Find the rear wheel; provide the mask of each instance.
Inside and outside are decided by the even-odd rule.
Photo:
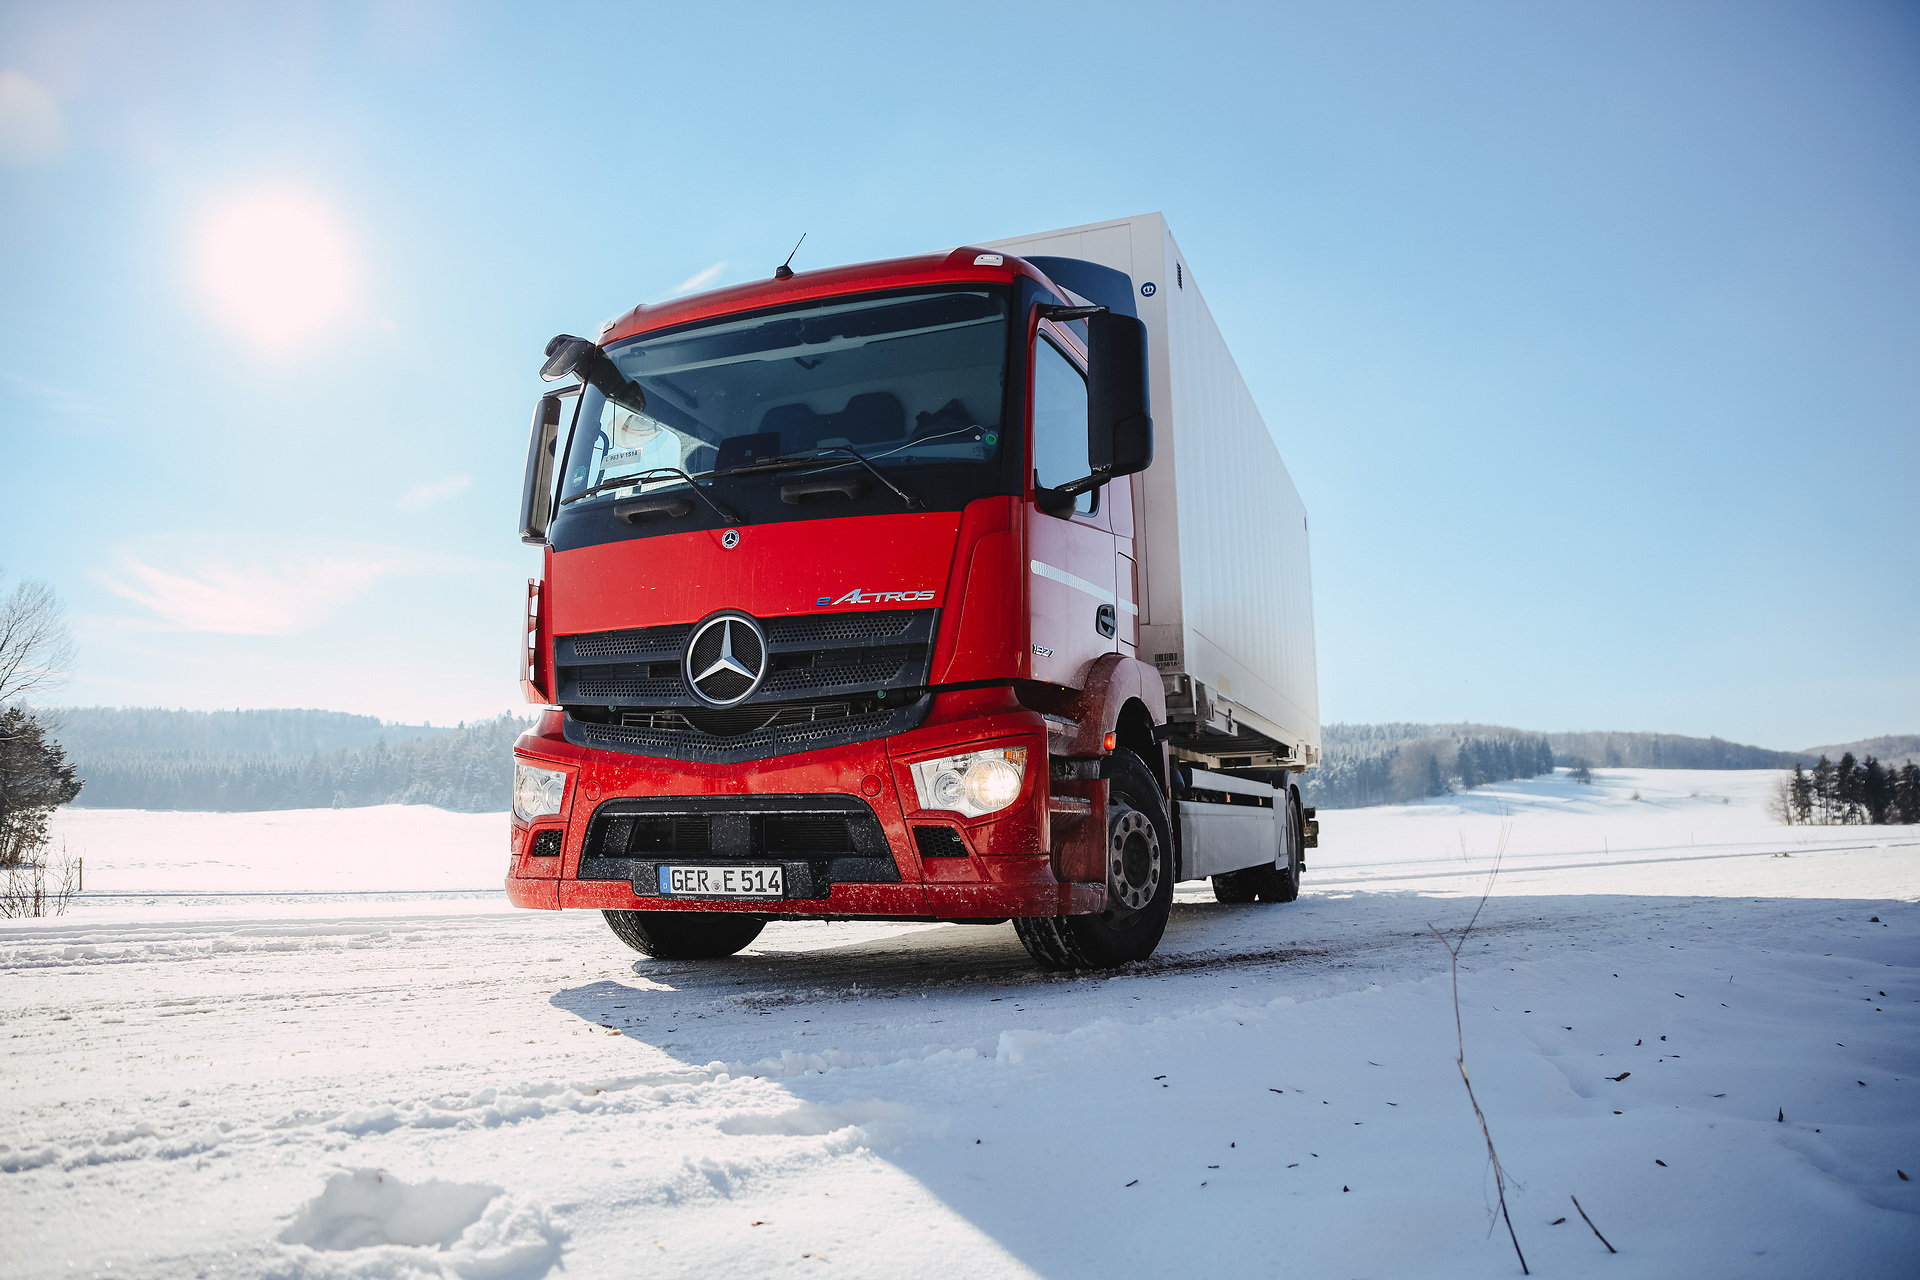
[[[1024,918],[1014,920],[1016,932],[1028,952],[1043,967],[1051,969],[1108,968],[1150,956],[1164,932],[1172,905],[1174,874],[1172,838],[1161,792],[1153,776],[1137,755],[1122,750],[1104,760],[1101,771],[1110,784],[1107,811],[1107,906],[1102,912],[1086,915]]]
[[[1280,847],[1273,864],[1247,868],[1211,877],[1215,900],[1224,903],[1241,904],[1255,902],[1291,902],[1297,899],[1304,828],[1299,807],[1289,789],[1285,799],[1278,800],[1284,807]]]
[[[1216,874],[1210,877],[1213,892],[1217,902],[1228,904],[1246,904],[1255,902],[1259,891],[1251,878],[1267,868],[1252,868],[1244,870]]]
[[[733,913],[606,910],[602,913],[615,936],[632,948],[651,957],[666,959],[707,959],[731,956],[754,941],[766,924],[763,918]]]

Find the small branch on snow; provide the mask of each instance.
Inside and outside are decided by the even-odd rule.
[[[1473,914],[1457,939],[1450,942],[1445,935],[1429,922],[1429,929],[1449,952],[1451,964],[1453,1005],[1456,1018],[1457,1051],[1456,1064],[1487,1147],[1495,1178],[1501,1216],[1507,1227],[1524,1275],[1530,1274],[1507,1208],[1504,1193],[1504,1173],[1483,1112],[1477,1100],[1464,1062],[1464,1035],[1458,995],[1458,963],[1461,950],[1470,936],[1489,897],[1503,857],[1511,827],[1511,821],[1503,821],[1494,861],[1487,884]]]
[[[1614,1248],[1599,1231],[1590,1218],[1580,1206],[1576,1197],[1570,1195],[1571,1200],[1582,1218],[1593,1231],[1596,1236],[1607,1249],[1609,1253],[1618,1253]]]

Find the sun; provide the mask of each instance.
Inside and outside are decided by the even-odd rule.
[[[266,348],[283,350],[319,337],[343,317],[353,299],[357,274],[350,244],[335,215],[325,204],[303,191],[269,188],[232,197],[214,208],[201,229],[197,265],[201,286],[214,302],[223,319]]]

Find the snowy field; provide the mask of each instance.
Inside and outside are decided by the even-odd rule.
[[[1534,1276],[1912,1276],[1920,1251],[1920,830],[1778,827],[1764,814],[1771,773],[1605,770],[1583,787],[1560,775],[1413,806],[1327,813],[1299,903],[1226,907],[1186,885],[1157,958],[1111,975],[1038,974],[1007,927],[775,924],[740,958],[697,964],[650,961],[625,950],[593,913],[514,912],[501,901],[506,819],[404,807],[230,816],[66,810],[58,832],[86,862],[86,895],[64,919],[1,923],[8,1105],[0,1122],[0,1275],[181,1277],[1116,1276],[1486,1277],[1520,1274],[1494,1205],[1486,1152],[1458,1074],[1446,953],[1426,929],[1464,924],[1505,837],[1502,868],[1460,969],[1467,1064],[1509,1177],[1512,1220]],[[1573,1194],[1619,1253],[1610,1255],[1573,1209]]]

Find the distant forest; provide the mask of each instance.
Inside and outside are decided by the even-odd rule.
[[[1548,734],[1559,763],[1570,764],[1580,760],[1592,767],[1682,769],[1732,769],[1787,768],[1804,759],[1801,753],[1777,751],[1710,738],[1705,739],[1648,733],[1573,732]]]
[[[182,752],[236,756],[304,756],[347,748],[370,747],[383,740],[389,744],[449,732],[432,726],[386,723],[372,716],[308,709],[197,711],[159,708],[41,707],[33,712],[73,758],[98,758],[125,753]]]
[[[512,742],[529,724],[508,714],[443,731],[412,726],[383,726],[372,717],[349,717],[323,712],[158,713],[164,716],[260,717],[239,722],[235,740],[254,750],[210,750],[159,745],[102,750],[92,731],[118,713],[137,729],[145,712],[102,713],[89,708],[78,748],[59,736],[84,783],[75,807],[232,812],[421,803],[462,812],[502,812],[510,806]],[[278,749],[349,735],[369,744],[312,750],[302,756]],[[183,720],[186,742],[204,742],[206,726]],[[386,741],[382,728],[395,728],[397,741]]]
[[[1396,723],[1379,725],[1330,725],[1324,730],[1321,766],[1307,772],[1302,781],[1303,802],[1319,807],[1348,808],[1407,802],[1491,783],[1549,773],[1555,765],[1554,749],[1547,737],[1504,728],[1467,724],[1451,726]]]
[[[1305,802],[1330,809],[1406,802],[1488,783],[1545,773],[1556,765],[1622,768],[1717,769],[1788,768],[1813,765],[1822,751],[1844,752],[1847,745],[1796,752],[1783,752],[1721,740],[1641,732],[1562,732],[1539,735],[1503,726],[1396,722],[1380,724],[1332,724],[1324,727],[1322,765],[1306,774],[1302,789]],[[1920,738],[1905,736],[1869,740],[1888,756],[1920,751]],[[1550,749],[1550,761],[1542,765],[1535,745],[1533,760],[1526,756],[1527,745],[1542,743]]]
[[[1789,824],[1852,825],[1920,823],[1920,766],[1910,759],[1903,765],[1886,765],[1870,754],[1861,763],[1848,751],[1837,764],[1823,755],[1811,771],[1796,763],[1792,776],[1783,777],[1774,799],[1774,816]]]
[[[511,744],[528,722],[507,715],[454,728],[388,723],[374,717],[298,709],[203,712],[142,708],[38,708],[84,784],[77,807],[244,811],[418,803],[467,812],[502,812],[510,805]],[[1899,735],[1801,752],[1782,752],[1720,740],[1647,733],[1533,733],[1500,725],[1398,723],[1325,725],[1322,764],[1305,775],[1302,788],[1307,804],[1337,808],[1399,803],[1548,772],[1555,766],[1728,769],[1813,767],[1821,753],[1876,755],[1892,778],[1903,760],[1920,756],[1920,737]]]

